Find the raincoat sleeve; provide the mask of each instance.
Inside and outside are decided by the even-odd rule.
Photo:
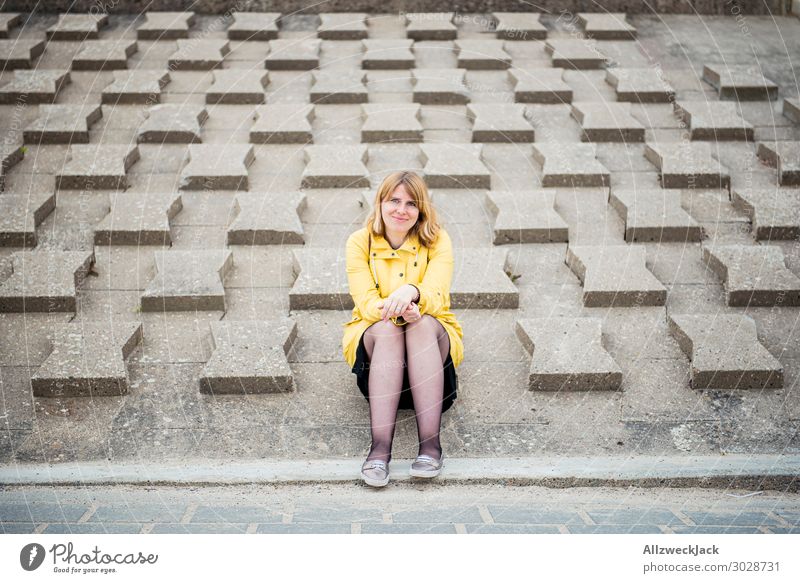
[[[418,287],[420,294],[420,298],[418,303],[420,314],[428,314],[435,317],[450,309],[450,288],[454,266],[452,244],[448,234],[442,229],[435,244],[429,249],[428,262],[425,274]]]
[[[361,233],[355,233],[349,237],[346,246],[346,269],[350,294],[363,320],[375,323],[381,319],[380,311],[376,306],[383,301],[375,286],[375,282],[369,265],[368,250],[368,237],[361,236]]]

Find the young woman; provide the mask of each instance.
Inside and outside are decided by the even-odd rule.
[[[389,465],[398,408],[415,410],[419,439],[419,454],[411,468],[412,477],[434,477],[439,475],[444,461],[439,436],[442,413],[448,409],[456,398],[457,380],[455,369],[463,358],[462,330],[450,308],[449,292],[453,269],[452,245],[449,236],[439,224],[424,181],[414,172],[395,172],[386,177],[376,193],[374,208],[362,229],[352,234],[347,241],[346,258],[349,289],[355,305],[352,318],[345,326],[343,345],[345,358],[357,377],[357,384],[369,403],[372,444],[361,472],[362,479],[370,486],[385,486],[389,480]]]

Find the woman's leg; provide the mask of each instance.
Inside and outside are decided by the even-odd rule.
[[[420,446],[418,453],[432,456],[437,459],[441,457],[440,434],[444,380],[443,364],[449,351],[449,338],[443,326],[434,317],[424,314],[421,319],[406,326],[405,340],[409,379],[416,415]]]
[[[364,346],[370,361],[369,378],[369,399],[372,445],[367,460],[377,459],[390,462],[392,445],[399,402],[402,388],[405,362],[405,351],[404,330],[390,322],[380,321],[370,326],[364,333]]]

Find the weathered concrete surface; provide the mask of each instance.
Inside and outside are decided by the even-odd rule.
[[[268,72],[263,70],[252,71],[243,69],[231,69],[229,70],[215,70],[213,74],[214,82],[206,91],[206,102],[210,104],[222,103],[231,104],[257,104],[265,102],[264,89],[268,82]]]
[[[249,190],[249,180],[248,167],[252,165],[255,160],[254,147],[248,144],[241,144],[229,145],[222,149],[214,145],[198,144],[191,144],[188,151],[188,161],[181,174],[180,188],[186,190]]]
[[[158,12],[154,11],[145,13],[145,21],[140,24],[137,29],[137,37],[141,40],[166,40],[183,39],[188,38],[189,29],[195,21],[194,12]]]
[[[509,79],[514,83],[515,101],[525,103],[571,103],[573,95],[573,90],[563,79],[563,69],[559,68],[549,69],[519,69],[513,68],[508,71]]]
[[[578,23],[583,29],[584,34],[589,38],[600,40],[632,40],[636,38],[636,28],[626,21],[626,17],[625,13],[614,13],[610,12],[600,13],[587,13],[577,13]]]
[[[311,122],[314,118],[314,105],[301,106],[282,104],[259,106],[254,113],[256,120],[250,130],[250,142],[255,144],[278,143],[307,143],[313,141]]]
[[[546,187],[572,186],[577,187],[605,186],[609,185],[609,173],[606,167],[597,160],[594,147],[589,144],[569,144],[558,142],[553,143],[533,144],[533,158],[542,166],[542,185]]]
[[[662,188],[728,188],[730,184],[730,176],[726,167],[717,159],[712,156],[712,150],[707,143],[682,142],[678,143],[645,144],[645,157],[660,171]]]
[[[568,242],[568,225],[554,209],[555,192],[544,190],[537,191],[487,191],[487,203],[496,215],[494,227],[494,245],[523,243]]]
[[[13,77],[8,79],[8,82],[0,86],[0,104],[12,104],[16,102],[27,104],[53,103],[65,84],[69,84],[71,79],[69,71],[63,70],[46,70],[38,69],[29,71],[21,70],[14,71]]]
[[[540,21],[541,13],[509,12],[493,12],[492,14],[495,20],[495,29],[497,38],[509,40],[544,40],[547,36],[547,29]]]
[[[70,145],[69,159],[56,176],[56,184],[59,189],[113,189],[124,188],[128,186],[127,172],[140,158],[138,147],[134,145],[105,145],[100,147],[91,145]]]
[[[757,154],[760,159],[777,170],[780,184],[784,186],[800,186],[800,141],[792,142],[762,142],[758,144]]]
[[[667,189],[647,189],[631,190],[611,189],[609,204],[615,208],[625,222],[625,240],[629,242],[663,242],[670,241],[679,242],[700,241],[703,237],[702,226],[689,215],[681,206],[681,191],[671,191]]]
[[[721,100],[747,101],[752,100],[776,100],[779,86],[751,68],[739,67],[731,67],[724,64],[716,64],[714,65],[705,65],[703,69],[703,78],[717,89]]]
[[[132,39],[124,41],[85,41],[72,60],[72,70],[104,70],[127,69],[128,65],[128,59],[138,51],[138,43]]]
[[[649,68],[611,68],[606,71],[606,81],[615,89],[618,101],[646,103],[671,103],[675,97],[675,91],[672,87],[657,70]]]
[[[470,145],[462,146],[456,150],[450,146],[442,144],[422,144],[421,149],[421,159],[424,166],[424,172],[427,184],[432,188],[490,188],[491,174],[481,159],[482,145]]]
[[[421,106],[417,104],[407,104],[388,103],[384,104],[363,104],[362,113],[364,120],[361,130],[361,139],[362,143],[371,142],[423,142],[423,127],[420,121]]]
[[[236,196],[237,216],[228,229],[227,234],[227,242],[231,245],[270,245],[303,244],[304,234],[298,213],[306,208],[306,197],[302,192],[282,194],[268,198],[259,193],[243,193]]]
[[[141,310],[147,312],[212,310],[225,311],[225,293],[223,284],[233,265],[233,257],[229,249],[222,252],[204,251],[203,252],[170,250],[154,252],[157,273],[141,296]]]
[[[115,193],[110,198],[110,212],[94,229],[94,245],[171,245],[170,221],[183,209],[181,195],[172,193]]]
[[[280,13],[274,12],[241,12],[235,11],[231,13],[233,21],[227,30],[228,38],[232,40],[253,41],[264,41],[273,40],[278,38],[278,30],[277,21],[280,17]]]
[[[99,104],[85,106],[79,105],[43,105],[39,107],[39,117],[25,128],[22,139],[28,144],[52,144],[89,143],[89,130],[102,116],[102,110]]]
[[[364,164],[368,159],[368,149],[364,146],[306,146],[305,155],[307,163],[302,175],[302,188],[360,188],[369,186],[368,171]]]
[[[168,71],[114,71],[114,81],[103,89],[102,96],[103,103],[110,104],[155,104],[160,102],[160,96],[163,88],[172,80]]]
[[[749,216],[752,222],[752,231],[756,240],[792,240],[800,237],[800,196],[796,189],[773,188],[735,190],[731,192],[731,201],[736,207]]]
[[[4,193],[0,198],[0,247],[24,247],[31,248],[37,245],[36,227],[55,209],[56,203],[55,193],[45,191],[40,193],[20,194]]]
[[[141,143],[193,143],[202,141],[201,128],[208,118],[207,109],[201,104],[161,104],[149,108],[144,114],[147,119],[139,126],[137,140]]]

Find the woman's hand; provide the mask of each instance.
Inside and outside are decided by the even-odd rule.
[[[411,303],[417,296],[417,288],[407,283],[396,290],[386,298],[383,302],[378,304],[377,308],[381,310],[381,319],[384,321],[401,316],[408,308]]]
[[[405,311],[401,315],[406,322],[410,323],[418,321],[421,317],[418,304],[412,302]]]

